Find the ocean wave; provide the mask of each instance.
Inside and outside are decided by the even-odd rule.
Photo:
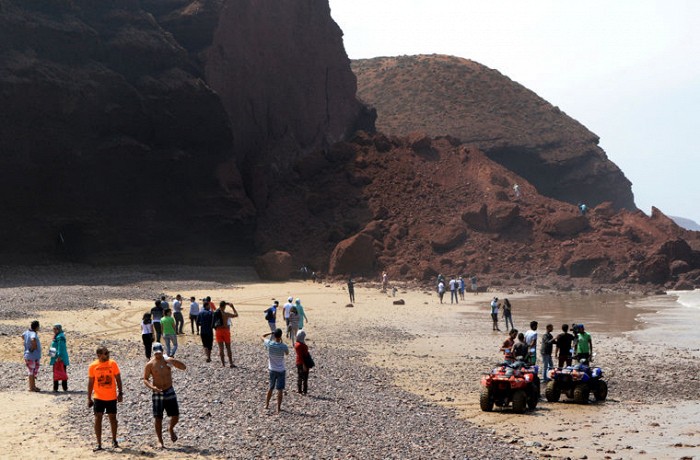
[[[700,290],[696,290],[692,291],[668,291],[668,295],[672,295],[677,297],[677,302],[682,305],[686,307],[691,308],[700,309]]]

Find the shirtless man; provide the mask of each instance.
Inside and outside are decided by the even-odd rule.
[[[172,441],[174,442],[178,439],[174,429],[179,419],[179,408],[175,392],[172,386],[171,366],[175,367],[181,370],[186,370],[186,365],[177,359],[170,357],[165,357],[163,353],[163,346],[159,343],[153,344],[153,358],[145,365],[143,383],[153,392],[152,399],[153,414],[155,418],[155,429],[161,448],[164,448],[162,433],[162,428],[163,414],[164,410],[170,418],[169,432]]]

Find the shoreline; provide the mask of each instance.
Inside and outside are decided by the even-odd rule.
[[[96,341],[107,340],[130,352],[122,358],[141,366],[140,348],[133,343],[142,311],[149,309],[155,294],[208,296],[232,300],[242,316],[234,321],[233,349],[255,346],[266,328],[262,312],[274,297],[285,300],[288,295],[301,298],[310,321],[307,331],[311,348],[340,358],[363,352],[356,364],[362,372],[373,367],[387,373],[382,388],[387,386],[416,395],[428,404],[454,411],[454,419],[466,420],[490,432],[495,441],[515,444],[544,459],[586,455],[590,458],[654,458],[700,453],[700,430],[689,424],[698,408],[697,381],[687,381],[687,374],[700,370],[694,361],[689,368],[681,369],[682,358],[698,352],[684,345],[659,342],[667,336],[648,333],[662,318],[653,312],[654,297],[637,297],[627,308],[647,319],[643,327],[621,332],[591,330],[599,354],[595,362],[603,367],[610,385],[610,400],[583,406],[542,402],[534,412],[517,417],[508,411],[483,413],[478,408],[479,375],[495,363],[504,333],[491,333],[487,306],[492,296],[511,298],[517,327],[526,324],[527,316],[546,300],[570,299],[570,294],[539,296],[503,293],[466,294],[466,303],[457,306],[439,305],[435,294],[423,288],[401,287],[395,299],[378,291],[379,282],[356,286],[356,307],[346,308],[348,297],[342,283],[276,283],[247,281],[246,273],[230,276],[225,269],[201,281],[190,270],[172,271],[165,277],[146,269],[113,277],[98,276],[91,286],[81,286],[82,276],[75,278],[70,274],[47,288],[31,288],[37,298],[59,289],[64,303],[60,310],[44,313],[44,325],[60,317],[69,338],[69,352],[87,361]],[[0,364],[21,362],[15,336],[0,336]],[[9,317],[3,314],[0,329],[5,333],[26,328],[27,316]],[[25,376],[6,376],[0,394],[6,395],[11,387],[20,395],[26,385]],[[199,356],[196,338],[186,334],[181,343],[196,365]],[[659,424],[650,429],[662,434],[658,443],[643,437],[647,423]],[[644,382],[646,386],[640,392],[639,368],[648,369],[654,378]],[[72,374],[77,382],[84,380],[78,364]],[[673,412],[687,414],[684,429]],[[25,288],[2,286],[3,295]],[[42,367],[42,380],[50,379],[48,366]],[[604,420],[604,424],[582,423],[581,419]],[[66,305],[83,294],[76,307]],[[407,305],[392,305],[399,298],[403,298]],[[89,445],[93,435],[88,432],[83,438]],[[48,334],[43,334],[42,345],[47,348]],[[664,353],[678,354],[669,361]],[[628,321],[629,311],[619,322]],[[254,393],[248,404],[256,404]],[[635,440],[627,445],[619,439]],[[547,320],[538,319],[542,329]],[[332,368],[324,371],[331,378]],[[196,453],[185,452],[187,459]]]

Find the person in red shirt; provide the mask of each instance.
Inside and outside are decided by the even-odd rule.
[[[297,333],[294,347],[296,355],[296,365],[298,374],[297,385],[298,393],[306,395],[308,390],[308,382],[309,370],[305,363],[304,357],[309,354],[308,347],[305,343],[305,331],[302,330]]]

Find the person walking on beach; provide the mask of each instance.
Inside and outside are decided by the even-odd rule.
[[[161,299],[161,306],[164,311],[170,308],[170,306],[166,299],[166,295],[162,295],[160,301]]]
[[[294,345],[299,328],[300,316],[296,307],[297,306],[293,306],[290,311],[289,320],[289,325],[288,327],[289,331],[289,335],[292,345]]]
[[[554,338],[552,334],[553,328],[553,324],[547,324],[545,333],[542,337],[540,352],[542,357],[543,367],[543,375],[542,380],[545,382],[549,381],[548,375],[548,371],[554,367],[552,357],[553,346],[554,342]]]
[[[347,284],[350,301],[352,303],[356,302],[355,301],[355,297],[354,286],[355,283],[351,276],[348,281]]]
[[[30,328],[25,331],[22,335],[24,342],[24,358],[28,376],[28,386],[29,391],[36,392],[42,391],[36,385],[36,378],[37,378],[40,366],[41,352],[41,345],[38,333],[40,326],[39,321],[35,320],[30,323]]]
[[[156,342],[160,342],[162,334],[161,320],[164,314],[164,311],[161,300],[155,300],[155,306],[151,309],[151,313],[153,328],[155,332],[155,338]]]
[[[494,297],[490,305],[491,308],[492,328],[493,331],[500,331],[498,324],[499,301],[497,297]]]
[[[382,288],[381,291],[382,293],[386,293],[387,292],[388,284],[388,276],[385,270],[382,272],[381,281]]]
[[[538,325],[538,321],[530,321],[530,328],[525,334],[525,341],[528,346],[528,363],[532,365],[536,364],[536,356],[538,335],[537,331]]]
[[[297,369],[297,392],[306,395],[308,390],[308,384],[309,370],[306,364],[305,357],[309,354],[308,347],[305,342],[306,335],[305,331],[302,330],[297,334],[294,346],[296,357],[295,361]]]
[[[557,335],[554,342],[556,346],[556,356],[558,360],[558,367],[562,368],[564,365],[571,366],[572,362],[572,345],[574,340],[574,336],[568,332],[569,328],[569,324],[562,324],[562,333]]]
[[[515,344],[515,341],[518,336],[518,329],[511,329],[505,341],[504,341],[500,350],[504,355],[504,360],[507,362],[512,362],[514,359],[513,348]]]
[[[216,328],[215,334],[222,366],[225,367],[224,348],[226,348],[227,355],[229,360],[229,364],[231,368],[237,367],[232,363],[231,338],[231,319],[238,317],[238,313],[232,303],[221,301],[219,307],[219,312],[216,312],[221,315],[221,325]],[[229,305],[232,309],[232,312],[227,312],[225,308]]]
[[[194,336],[195,332],[195,324],[197,331],[197,335],[199,335],[199,325],[197,322],[197,317],[200,311],[200,307],[196,300],[195,296],[191,296],[190,301],[189,317],[191,326],[191,331]]]
[[[472,292],[476,295],[478,294],[477,280],[477,276],[475,275],[474,275],[470,278],[471,288]]]
[[[265,312],[265,318],[267,321],[271,332],[274,332],[276,329],[276,318],[277,312],[279,308],[279,301],[274,300],[273,305],[268,308]]]
[[[262,336],[263,343],[268,352],[269,388],[266,395],[265,409],[269,409],[269,405],[273,390],[277,389],[277,413],[281,412],[281,407],[285,385],[286,372],[285,365],[285,357],[289,352],[288,346],[282,342],[283,331],[278,328],[272,333],[267,333]],[[267,338],[273,335],[273,339]]]
[[[53,391],[58,393],[59,382],[61,382],[64,391],[68,391],[68,381],[67,368],[70,364],[67,346],[66,338],[61,324],[58,323],[53,326],[54,337],[50,349],[50,363],[53,367]]]
[[[284,304],[283,308],[285,325],[287,329],[286,330],[288,335],[289,329],[289,317],[291,309],[293,305],[293,297],[289,296],[288,299],[287,303]]]
[[[590,334],[586,332],[583,324],[578,324],[575,341],[576,360],[585,360],[588,365],[590,363],[593,350],[593,343],[592,338]]]
[[[178,348],[178,343],[176,331],[176,324],[174,319],[172,316],[172,310],[166,309],[164,312],[164,316],[161,321],[161,325],[163,333],[163,337],[165,342],[166,349],[168,356],[175,356]]]
[[[458,304],[458,283],[453,274],[449,282],[449,286],[451,295],[451,299],[450,304],[454,303]]]
[[[122,381],[119,367],[115,361],[110,358],[110,351],[103,346],[96,349],[97,359],[90,364],[88,371],[87,404],[89,408],[94,406],[94,429],[97,441],[96,451],[102,450],[102,421],[104,413],[107,413],[110,423],[113,447],[118,449],[117,436],[118,423],[117,418],[117,403],[123,402],[123,392]]]
[[[464,279],[463,276],[459,276],[458,282],[459,284],[458,289],[459,287],[459,294],[460,300],[465,300],[465,296],[466,284]]]
[[[211,352],[213,344],[214,335],[213,328],[213,314],[210,310],[210,303],[206,301],[203,305],[203,310],[198,314],[197,323],[200,330],[200,338],[205,352],[206,362],[211,362]]]
[[[154,341],[153,328],[151,317],[151,313],[144,313],[141,324],[142,337],[142,341],[144,345],[144,349],[146,358],[150,361],[151,355],[152,345]]]
[[[295,306],[299,315],[299,324],[298,328],[301,330],[303,329],[305,325],[305,320],[308,324],[308,319],[305,314],[304,309],[301,303],[300,298],[296,298],[295,301]]]
[[[145,366],[143,379],[144,385],[152,391],[152,409],[155,420],[155,430],[161,448],[164,448],[162,432],[163,413],[165,412],[170,418],[168,431],[172,442],[176,442],[178,438],[174,429],[179,420],[179,408],[177,399],[172,382],[172,375],[171,366],[181,370],[186,370],[186,365],[182,362],[170,356],[165,357],[163,353],[163,348],[161,344],[157,343],[153,347],[153,358]]]
[[[439,281],[438,283],[437,290],[440,304],[444,303],[443,302],[444,295],[445,291],[445,285],[443,281]]]
[[[174,302],[173,303],[173,316],[175,323],[176,334],[183,334],[184,318],[182,312],[182,298],[180,294],[177,294]]]
[[[503,302],[503,317],[505,321],[505,329],[508,331],[509,327],[508,325],[510,321],[510,328],[514,328],[512,317],[512,308],[511,304],[507,298],[505,298]]]

